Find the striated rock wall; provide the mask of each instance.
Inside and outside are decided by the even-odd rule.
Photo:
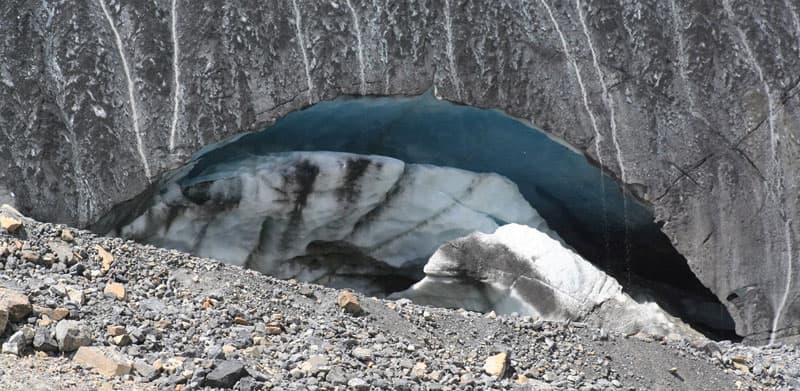
[[[476,106],[500,109],[521,118],[579,148],[654,205],[668,235],[702,281],[728,305],[740,333],[756,343],[800,335],[800,263],[798,259],[798,160],[800,56],[800,5],[795,1],[674,0],[637,2],[626,0],[479,0],[209,1],[31,1],[13,0],[0,4],[0,201],[12,203],[35,218],[86,225],[118,203],[145,189],[155,176],[176,165],[204,145],[243,131],[260,129],[289,112],[342,94],[395,95],[419,94],[433,86],[441,98]]]

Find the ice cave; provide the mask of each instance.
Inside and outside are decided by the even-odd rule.
[[[736,338],[733,321],[724,306],[696,277],[654,220],[653,210],[579,152],[523,121],[496,111],[449,103],[430,93],[412,97],[344,98],[323,102],[290,114],[264,130],[240,135],[196,152],[189,163],[165,175],[146,192],[114,209],[94,226],[95,230],[220,260],[284,278],[292,278],[339,288],[351,288],[374,296],[407,297],[424,304],[551,317],[572,306],[563,300],[543,305],[549,295],[615,295],[623,291],[638,301],[655,302],[699,331],[716,338]],[[536,274],[535,267],[547,268],[559,278],[529,278],[524,288],[516,277],[522,268]],[[525,265],[496,246],[531,255],[536,261]],[[576,311],[588,311],[600,302],[583,301],[573,306]]]

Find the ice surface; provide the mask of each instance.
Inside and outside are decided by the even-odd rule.
[[[460,169],[419,164],[408,164],[393,158],[335,152],[290,152],[251,156],[231,163],[220,163],[195,176],[176,176],[165,183],[143,214],[120,229],[123,236],[248,267],[280,277],[315,281],[328,278],[343,263],[330,260],[345,257],[344,251],[355,257],[368,258],[360,262],[359,270],[350,270],[349,274],[370,274],[383,267],[385,272],[401,269],[419,269],[442,243],[475,232],[492,232],[500,225],[512,222],[529,225],[553,235],[544,221],[522,196],[514,183],[497,174],[468,172]],[[308,253],[315,253],[334,265],[319,265],[308,260]]]

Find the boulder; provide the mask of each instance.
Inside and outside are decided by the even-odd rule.
[[[501,352],[487,358],[484,364],[483,368],[486,373],[492,376],[501,377],[505,374],[508,364],[508,354],[505,352]]]
[[[121,353],[109,347],[98,347],[80,346],[72,360],[87,368],[95,369],[100,374],[108,378],[126,375],[130,373],[132,367],[130,361]]]
[[[104,289],[104,295],[115,298],[118,300],[123,301],[127,299],[127,293],[124,285],[119,283],[115,283],[111,282],[113,283],[108,283]]]
[[[55,329],[55,336],[58,343],[59,350],[63,352],[71,352],[77,350],[81,347],[91,345],[92,339],[90,335],[80,322],[72,320],[63,320],[58,322]]]
[[[218,363],[212,372],[209,373],[206,377],[204,385],[207,387],[226,388],[230,388],[234,386],[238,380],[247,375],[247,372],[241,362],[232,360],[226,360]]]
[[[11,321],[18,322],[24,320],[32,311],[32,306],[27,296],[27,295],[15,290],[4,288],[0,288],[0,310],[6,310],[8,317]]]
[[[21,221],[17,219],[11,217],[0,215],[0,228],[1,228],[10,233],[13,233],[19,230],[23,225]]]
[[[337,305],[341,308],[346,312],[356,315],[360,314],[363,310],[361,306],[358,298],[353,292],[348,290],[343,290],[337,297]]]
[[[2,344],[2,352],[15,355],[20,356],[28,352],[34,337],[34,330],[29,327],[24,327],[10,336],[7,341]]]
[[[54,353],[59,351],[58,343],[54,337],[53,332],[46,328],[40,328],[36,330],[33,340],[33,346],[35,350],[51,353]]]
[[[9,319],[8,310],[4,308],[0,308],[0,336],[4,333],[8,323]]]

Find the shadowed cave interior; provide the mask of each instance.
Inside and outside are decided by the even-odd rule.
[[[500,112],[449,103],[427,94],[415,97],[345,98],[324,102],[290,114],[263,131],[244,134],[199,150],[187,165],[163,176],[152,188],[128,202],[119,205],[93,226],[94,230],[219,259],[286,278],[296,278],[338,288],[351,287],[379,297],[404,290],[423,277],[423,264],[438,246],[474,231],[486,231],[507,223],[531,224],[524,215],[532,208],[577,253],[617,279],[631,296],[651,299],[698,330],[715,339],[737,339],[732,319],[723,305],[695,276],[654,220],[652,209],[626,191],[577,151],[518,120]],[[409,219],[420,222],[397,236],[396,225]],[[473,203],[459,201],[469,192]],[[318,239],[294,244],[296,238]],[[385,210],[390,207],[398,211],[394,216]],[[393,204],[383,202],[392,196]]]

